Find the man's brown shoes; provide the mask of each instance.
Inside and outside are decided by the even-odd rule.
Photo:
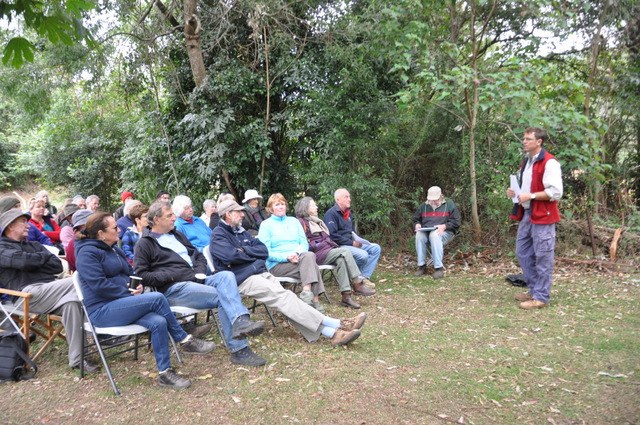
[[[357,330],[361,329],[365,322],[367,317],[367,313],[363,312],[352,318],[344,319],[339,319],[341,324],[339,328],[346,331]]]
[[[537,300],[534,299],[520,303],[519,307],[526,310],[530,310],[543,308],[548,306],[548,304]]]

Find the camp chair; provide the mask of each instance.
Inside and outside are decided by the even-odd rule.
[[[0,288],[0,293],[12,297],[8,300],[0,303],[0,308],[4,317],[0,320],[0,324],[7,322],[11,323],[23,336],[27,344],[27,354],[29,354],[30,346],[30,337],[31,331],[43,338],[44,342],[32,359],[35,360],[54,342],[56,338],[60,338],[66,341],[66,337],[61,333],[64,329],[62,325],[62,317],[54,314],[35,314],[30,311],[30,305],[31,293]]]
[[[274,327],[276,327],[276,323],[274,318],[268,306],[262,303],[258,303],[254,298],[252,306],[248,309],[253,313],[255,313],[255,309],[260,306],[264,306],[264,307],[269,318]],[[207,261],[207,265],[212,272],[216,270],[213,263],[213,258],[210,250],[208,245],[203,248],[203,253]]]
[[[100,341],[97,334],[115,336],[135,336],[135,342],[134,347],[118,351],[111,356],[128,351],[134,351],[134,359],[138,360],[139,340],[139,335],[149,332],[147,328],[136,324],[132,324],[124,326],[102,327],[95,327],[93,326],[84,302],[84,298],[79,279],[78,273],[73,274],[73,284],[78,297],[82,305],[85,317],[85,321],[83,324],[83,331],[90,331],[92,335],[96,349],[99,354],[115,395],[121,395],[111,372]],[[80,364],[80,370],[81,378],[84,378],[84,357],[92,353],[85,352],[85,338],[82,338],[83,343],[82,352],[82,356]],[[180,362],[182,362],[175,342],[171,336],[168,336],[173,346],[176,356]]]

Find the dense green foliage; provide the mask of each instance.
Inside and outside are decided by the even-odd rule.
[[[397,224],[403,225],[430,185],[438,185],[460,205],[466,222],[477,223],[476,236],[488,238],[500,233],[511,203],[503,195],[510,174],[515,172],[521,156],[520,135],[527,126],[547,127],[552,137],[548,147],[562,162],[566,187],[565,215],[580,218],[588,211],[618,221],[633,216],[640,186],[640,76],[638,3],[632,0],[610,2],[502,1],[360,1],[348,3],[288,0],[217,2],[184,0],[198,6],[199,39],[206,77],[201,83],[195,81],[181,28],[180,6],[166,19],[153,5],[128,2],[101,4],[101,12],[113,17],[96,30],[103,40],[89,53],[81,43],[67,46],[42,40],[33,64],[1,69],[0,115],[7,124],[0,131],[0,183],[6,186],[25,174],[35,175],[44,186],[64,186],[71,192],[92,193],[115,200],[118,190],[129,187],[147,202],[161,189],[190,195],[196,203],[227,190],[240,198],[246,189],[255,188],[266,194],[282,192],[292,201],[304,193],[318,198],[322,210],[331,204],[333,191],[343,185],[351,190],[361,229],[398,239]],[[48,36],[25,20],[26,28],[36,29],[34,36]],[[66,1],[67,8],[74,3],[86,11],[89,3]]]

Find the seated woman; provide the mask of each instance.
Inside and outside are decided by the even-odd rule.
[[[99,327],[120,326],[136,324],[146,327],[151,333],[151,342],[159,373],[158,384],[178,389],[190,387],[191,382],[175,373],[170,365],[169,334],[176,341],[180,342],[181,348],[186,352],[197,354],[205,354],[216,348],[213,343],[197,339],[186,333],[177,322],[164,295],[158,292],[143,293],[142,284],[129,293],[128,284],[133,270],[126,260],[123,252],[115,245],[118,241],[118,231],[115,220],[109,213],[97,212],[89,216],[84,229],[76,242],[76,264],[85,300],[84,302],[93,324]]]
[[[365,279],[361,273],[350,250],[339,246],[330,238],[327,226],[318,216],[318,208],[312,197],[304,197],[296,203],[295,210],[297,218],[302,226],[309,243],[309,250],[316,254],[316,260],[319,265],[332,265],[336,267],[336,277],[342,296],[341,305],[359,310],[360,305],[351,298],[351,283],[356,295],[371,296],[376,293],[364,284]]]
[[[215,200],[211,199],[206,199],[203,203],[203,212],[200,217],[209,228],[212,213],[217,213],[217,203]]]
[[[246,190],[243,201],[242,201],[245,208],[245,216],[242,222],[243,228],[248,231],[251,235],[256,236],[260,227],[261,223],[269,217],[269,213],[260,204],[263,198],[255,189]]]
[[[129,264],[133,265],[134,257],[134,248],[142,233],[143,229],[147,227],[148,223],[147,217],[147,213],[150,208],[142,204],[137,204],[131,208],[128,215],[133,220],[135,224],[126,230],[122,238],[122,248],[128,260]]]
[[[282,194],[277,193],[270,196],[266,208],[271,213],[271,217],[261,223],[258,238],[268,248],[268,256],[266,265],[270,273],[277,277],[288,277],[298,279],[302,282],[302,290],[299,296],[304,302],[314,307],[320,312],[324,312],[324,308],[319,301],[319,295],[325,291],[321,273],[316,262],[316,257],[314,253],[309,251],[309,246],[303,228],[295,218],[286,216],[287,202]]]
[[[52,242],[55,246],[63,250],[63,247],[61,242],[60,233],[61,229],[56,221],[52,219],[49,215],[45,215],[45,202],[41,199],[36,199],[32,204],[30,210],[30,218],[29,222],[33,224],[36,228],[46,235]]]
[[[217,199],[216,204],[216,211],[210,215],[209,224],[209,228],[213,230],[216,228],[220,221],[220,216],[217,210],[220,206],[225,200],[231,200],[235,201],[235,197],[231,194],[227,193],[221,193]]]

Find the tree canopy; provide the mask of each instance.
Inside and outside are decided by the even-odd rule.
[[[196,203],[225,191],[242,198],[243,191],[254,187],[264,194],[280,192],[292,200],[304,193],[316,197],[322,207],[330,206],[335,188],[348,187],[353,194],[361,228],[395,239],[429,186],[437,185],[458,203],[478,242],[499,233],[511,202],[503,196],[509,174],[514,173],[522,153],[520,139],[526,126],[546,127],[551,136],[549,149],[561,160],[567,191],[563,210],[569,217],[592,213],[638,226],[640,179],[640,57],[640,8],[636,1],[455,1],[378,0],[343,2],[277,0],[106,2],[68,0],[59,2],[3,1],[0,16],[12,23],[1,31],[5,43],[0,94],[0,114],[7,123],[0,131],[0,184],[13,184],[26,176],[36,176],[44,186],[63,186],[74,192],[95,193],[112,200],[120,189],[131,189],[149,201],[158,190],[189,194]]]

